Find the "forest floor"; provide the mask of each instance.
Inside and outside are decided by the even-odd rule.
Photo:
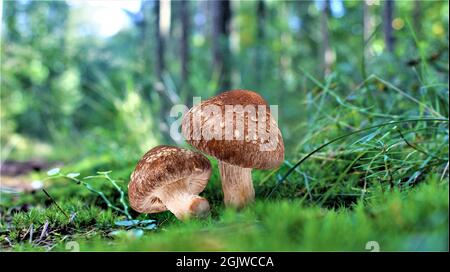
[[[302,137],[298,143],[285,142],[290,145],[284,164],[278,169],[252,172],[256,196],[256,202],[239,211],[225,209],[216,160],[212,158],[213,174],[202,196],[209,200],[212,212],[207,219],[179,222],[169,211],[158,214],[139,214],[128,208],[127,187],[130,175],[140,157],[129,156],[129,145],[114,144],[99,150],[90,137],[55,148],[54,163],[11,164],[2,181],[0,205],[0,247],[6,251],[292,251],[448,251],[448,212],[449,208],[448,169],[448,88],[429,88],[428,92],[416,92],[414,96],[386,81],[372,77],[373,81],[360,84],[349,95],[344,79],[338,84],[322,83],[310,77],[317,87],[305,101],[306,109],[312,113],[308,120],[294,121],[290,126],[290,134],[301,131]]]
[[[139,215],[131,213],[135,220],[130,220],[124,214],[113,212],[97,194],[67,177],[80,178],[75,175],[50,170],[51,179],[44,181],[45,192],[41,189],[12,194],[3,194],[2,204],[9,202],[9,210],[2,210],[2,229],[1,236],[2,250],[29,251],[68,251],[72,250],[91,251],[365,251],[369,250],[394,251],[448,251],[448,180],[437,174],[429,176],[412,189],[406,190],[394,189],[387,191],[375,189],[366,200],[355,200],[352,204],[326,208],[315,205],[296,190],[290,197],[267,197],[273,186],[262,182],[271,173],[255,171],[254,177],[257,194],[257,201],[240,212],[224,208],[221,201],[220,184],[215,173],[204,194],[212,204],[212,214],[206,219],[181,222],[168,212],[156,215]],[[99,190],[110,196],[114,194],[105,178]],[[102,173],[96,176],[100,184],[104,176],[113,177],[115,173]],[[116,184],[126,184],[126,179],[117,179]],[[278,189],[286,193],[292,190],[282,186]]]

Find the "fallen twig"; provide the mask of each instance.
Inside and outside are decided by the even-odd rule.
[[[440,181],[444,181],[443,180],[445,176],[445,173],[448,172],[449,167],[449,163],[448,161],[441,176]]]
[[[32,223],[30,226],[29,242],[31,244],[33,242],[33,238],[34,226]]]
[[[58,204],[43,187],[42,189],[43,191],[47,196],[57,207],[69,220],[70,218],[67,214]]]
[[[47,236],[47,231],[49,224],[48,220],[47,219],[44,225],[40,236],[38,240],[41,240],[45,237],[43,236]]]
[[[76,212],[73,212],[70,217],[69,219],[69,223],[72,223],[74,220],[77,214]]]

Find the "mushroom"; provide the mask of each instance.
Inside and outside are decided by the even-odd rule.
[[[131,175],[131,179],[128,185],[128,193],[130,205],[136,211],[142,213],[156,213],[170,210],[177,218],[182,220],[191,217],[202,217],[207,215],[210,209],[208,201],[204,198],[197,195],[204,190],[211,175],[211,165],[208,159],[200,153],[181,148],[170,146],[157,146],[146,153],[138,163],[134,171]]]
[[[253,200],[255,195],[251,173],[252,169],[271,169],[279,166],[284,161],[284,146],[282,136],[266,102],[258,93],[246,90],[232,90],[220,94],[194,106],[184,115],[182,122],[182,133],[187,142],[199,150],[214,157],[218,160],[225,205],[239,208],[243,207]],[[270,131],[274,137],[262,137]],[[261,148],[268,144],[271,148]],[[259,125],[264,125],[260,131]],[[259,112],[259,108],[266,110]],[[230,114],[230,108],[234,109]]]

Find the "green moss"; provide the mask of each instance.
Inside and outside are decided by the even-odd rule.
[[[143,236],[138,237],[131,235],[117,236],[113,239],[96,235],[88,239],[82,235],[75,238],[83,251],[208,251],[365,251],[366,242],[377,241],[382,251],[417,251],[424,250],[443,251],[448,249],[448,182],[440,183],[435,178],[409,191],[378,192],[369,200],[361,201],[349,208],[327,209],[307,205],[303,200],[273,200],[267,201],[259,199],[252,205],[241,211],[219,208],[217,217],[213,215],[205,220],[193,220],[186,222],[172,221],[163,223],[156,231],[146,231]],[[65,244],[61,243],[53,249],[65,251]],[[27,248],[14,248],[18,250],[27,250]]]

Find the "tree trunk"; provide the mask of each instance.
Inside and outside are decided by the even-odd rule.
[[[164,59],[165,49],[165,44],[163,32],[164,28],[162,24],[162,12],[164,7],[161,3],[162,0],[155,0],[154,8],[155,26],[155,39],[156,43],[155,58],[156,59],[155,66],[155,77],[154,89],[158,92],[159,96],[160,106],[159,110],[160,112],[160,116],[159,129],[165,134],[169,133],[169,128],[168,124],[169,118],[169,111],[170,109],[168,101],[168,97],[166,94],[166,89],[163,82],[163,73],[165,69],[165,63]]]
[[[363,6],[363,30],[364,42],[368,42],[368,40],[372,34],[374,30],[374,26],[373,19],[371,15],[367,1],[364,1]]]
[[[186,0],[182,0],[181,3],[181,15],[180,13],[182,27],[181,46],[180,55],[181,53],[181,71],[182,87],[186,92],[187,96],[186,103],[191,103],[193,94],[191,88],[189,84],[189,70],[188,66],[189,62],[189,41],[191,25],[190,18],[190,1]]]
[[[419,37],[421,36],[422,28],[422,18],[421,5],[420,0],[416,0],[414,1],[413,16],[413,26],[417,37]]]
[[[171,30],[171,0],[160,0],[160,9],[159,14],[160,12],[159,24],[160,28],[160,32],[164,40],[166,40],[169,38]]]
[[[264,26],[266,14],[266,9],[264,0],[259,0],[257,4],[257,36],[258,40],[263,40],[265,35],[265,30]]]
[[[394,52],[394,39],[392,25],[394,9],[394,0],[386,0],[384,4],[383,18],[384,28],[385,45],[388,52]]]
[[[219,74],[219,87],[222,92],[230,88],[231,84],[230,73],[230,65],[229,60],[230,56],[229,39],[230,30],[231,12],[230,0],[224,0],[220,1],[211,1],[212,13],[212,22],[213,26],[212,33],[213,62],[215,72]]]
[[[325,0],[323,4],[322,11],[321,21],[322,43],[322,61],[323,75],[324,77],[330,74],[331,70],[332,60],[332,53],[330,48],[329,39],[329,35],[328,20],[330,12],[330,5],[329,0]]]
[[[15,1],[1,1],[1,9],[0,20],[1,18],[3,23],[2,15],[3,17],[3,11],[6,14],[5,19],[7,27],[5,28],[6,32],[6,36],[9,41],[16,41],[20,38],[20,34],[17,28],[17,5],[21,4]],[[2,10],[5,9],[5,11]]]
[[[315,15],[310,14],[308,11],[311,5],[314,5],[314,1],[297,1],[295,2],[298,7],[298,16],[301,20],[302,24],[298,34],[303,41],[302,45],[309,49],[312,56],[317,56],[318,63],[322,61],[322,47],[319,45],[317,45],[317,40],[312,37],[311,33],[314,33],[318,31],[316,24],[317,19]],[[315,72],[321,74],[322,66],[318,65],[315,68]]]
[[[161,81],[162,79],[162,73],[164,69],[164,41],[161,32],[161,24],[160,11],[161,9],[160,0],[156,0],[155,3],[154,7],[155,25],[155,31],[156,49],[155,53],[156,53],[155,60],[156,58],[155,72],[157,80]]]
[[[140,47],[141,53],[142,58],[141,59],[142,63],[142,67],[141,72],[143,76],[146,72],[150,71],[152,66],[151,61],[151,54],[148,52],[151,52],[150,48],[149,27],[152,23],[149,23],[149,18],[151,14],[151,10],[149,8],[149,1],[142,1],[141,4],[140,12],[142,15],[142,20],[136,20],[135,18],[135,23],[139,30],[140,34],[141,48]],[[146,93],[146,97],[150,99],[150,95]],[[144,89],[147,89],[147,86],[144,86]],[[136,16],[138,15],[133,15]]]
[[[361,57],[362,63],[362,76],[365,80],[367,78],[366,65],[366,61],[369,56],[369,53],[367,49],[368,47],[369,40],[374,30],[374,24],[372,16],[370,12],[369,5],[367,4],[367,0],[363,1],[363,38],[362,42],[363,46],[362,59]]]
[[[263,57],[263,56],[265,33],[266,8],[265,5],[264,0],[259,0],[257,4],[256,16],[257,18],[257,45],[255,59],[255,63],[258,68],[256,71],[256,84],[259,90],[262,80],[264,76],[265,67]]]

